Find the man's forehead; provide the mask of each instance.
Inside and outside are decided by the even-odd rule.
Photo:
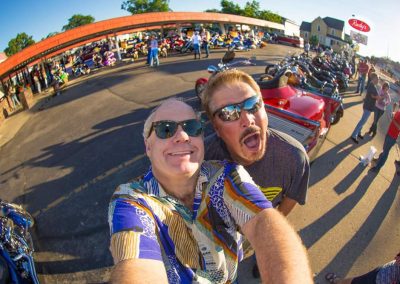
[[[154,121],[156,121],[162,119],[168,119],[172,120],[179,121],[182,119],[195,118],[196,116],[195,111],[188,105],[187,104],[180,101],[174,101],[176,100],[172,101],[168,101],[162,104],[156,111],[154,115]]]
[[[235,93],[235,97],[239,98],[243,98],[247,96],[248,93],[251,93],[253,95],[257,95],[257,93],[250,85],[245,82],[239,81],[234,81],[234,82],[222,84],[219,88],[216,89],[212,98],[215,97],[223,98],[228,100],[232,97],[228,95],[225,94],[234,91]]]

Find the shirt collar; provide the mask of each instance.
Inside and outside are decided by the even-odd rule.
[[[152,171],[152,167],[150,167],[148,172],[144,175],[143,180],[143,184],[146,190],[146,193],[150,195],[154,195],[160,197],[165,197],[174,198],[167,193],[166,193],[162,186],[157,180],[154,176]],[[202,163],[200,170],[199,178],[198,178],[195,190],[195,199],[199,195],[201,196],[203,185],[203,184],[208,182],[209,180],[209,171],[206,166]]]

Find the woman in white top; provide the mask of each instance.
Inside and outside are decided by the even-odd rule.
[[[196,31],[192,37],[191,40],[193,44],[194,53],[194,60],[198,54],[198,58],[199,60],[201,55],[200,48],[200,44],[202,40],[200,35],[198,31]]]

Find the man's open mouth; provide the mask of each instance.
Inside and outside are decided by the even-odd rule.
[[[246,147],[252,150],[257,150],[259,149],[260,141],[261,138],[259,133],[254,133],[247,135],[242,141],[245,146],[246,144]]]

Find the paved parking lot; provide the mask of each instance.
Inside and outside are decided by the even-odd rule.
[[[42,112],[36,109],[15,115],[0,127],[0,136],[15,124],[18,129],[10,140],[0,148],[0,170],[1,198],[21,203],[35,217],[34,242],[37,250],[35,257],[42,282],[51,283],[98,283],[107,281],[112,261],[108,250],[109,238],[107,219],[107,208],[110,197],[117,185],[137,177],[146,170],[149,164],[145,156],[141,133],[144,120],[151,109],[163,99],[172,96],[179,96],[196,108],[201,107],[194,93],[194,83],[197,78],[208,76],[206,69],[208,65],[217,63],[223,51],[212,51],[210,58],[195,61],[192,55],[176,55],[161,60],[161,65],[156,68],[146,67],[143,61],[122,64],[73,81],[63,94],[44,103]],[[309,251],[312,268],[316,275],[316,282],[323,283],[323,275],[328,271],[334,271],[341,275],[353,275],[362,273],[390,260],[397,252],[400,239],[400,230],[398,223],[400,212],[398,189],[400,179],[396,177],[393,162],[399,156],[394,148],[385,166],[378,175],[369,175],[367,169],[359,164],[358,157],[367,152],[371,144],[381,149],[385,130],[381,131],[373,141],[366,139],[356,147],[348,138],[361,114],[361,97],[349,92],[345,96],[345,114],[340,123],[332,128],[312,168],[308,200],[305,206],[295,208],[289,218],[298,231]],[[263,73],[266,62],[275,62],[288,54],[302,50],[278,45],[270,45],[263,49],[239,53],[237,57],[256,56],[256,66],[239,67],[255,76]],[[259,283],[250,276],[251,261],[241,266],[240,282]],[[380,123],[381,130],[387,127],[388,119],[385,115]]]

